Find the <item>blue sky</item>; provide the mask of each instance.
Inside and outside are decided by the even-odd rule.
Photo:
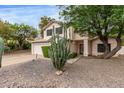
[[[36,28],[38,28],[38,25],[40,21],[40,18],[43,16],[47,16],[57,19],[59,18],[59,10],[57,6],[54,6],[50,5],[52,6],[42,5],[0,5],[0,19],[9,21],[11,23],[17,23],[21,24],[19,23],[24,23],[32,26]]]

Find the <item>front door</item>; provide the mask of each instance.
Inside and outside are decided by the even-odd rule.
[[[82,54],[83,54],[83,44],[80,44],[79,49],[79,53]]]

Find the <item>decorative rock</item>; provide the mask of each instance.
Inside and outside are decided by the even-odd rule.
[[[34,62],[35,62],[35,59],[31,60]]]
[[[37,73],[33,73],[34,77],[36,74]]]
[[[56,75],[58,75],[58,76],[63,74],[63,71],[56,71]]]
[[[3,83],[5,83],[9,80],[4,80]]]

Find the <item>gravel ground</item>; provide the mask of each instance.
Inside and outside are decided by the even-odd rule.
[[[48,61],[39,59],[35,61],[33,61],[17,64],[6,66],[0,69],[0,87],[24,88],[33,88],[37,87],[38,88],[42,88],[46,87],[48,88],[53,87],[51,88],[58,87],[62,87],[66,88],[67,87],[76,88],[76,87],[80,88],[89,87],[87,88],[98,87],[124,87],[124,57],[115,58],[107,60],[102,59],[98,59],[87,57],[89,58],[82,58],[78,61],[72,64],[67,64],[65,68],[66,70],[63,75],[59,76],[56,76],[55,73],[56,70],[52,67],[52,64]]]

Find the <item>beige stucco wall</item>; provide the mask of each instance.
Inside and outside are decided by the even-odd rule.
[[[74,29],[71,25],[68,29],[67,27],[67,38],[71,40],[75,39],[74,38]]]
[[[82,40],[86,38],[81,36],[77,33],[74,33],[74,28],[71,26],[67,28],[67,38],[73,40]],[[47,30],[49,29],[53,29],[54,26],[54,32],[57,32],[55,31],[56,29],[55,28],[61,27],[61,25],[57,23],[53,23],[45,29],[44,34],[44,39],[46,39],[46,40],[51,38],[53,36],[47,36]],[[64,30],[63,28],[63,33],[59,35],[62,37],[64,36]]]
[[[48,27],[45,29],[44,34],[44,39],[49,39],[53,36],[47,36],[47,30],[49,29],[53,29],[53,25],[54,26],[54,30],[57,30],[55,28],[61,27],[62,26],[57,23],[54,23],[52,24]],[[63,36],[63,34],[60,34],[60,36]]]
[[[76,42],[72,41],[71,44],[70,49],[71,53],[74,53],[72,52],[77,53],[77,49]]]
[[[84,38],[82,37],[77,33],[74,33],[74,38],[72,39],[77,40],[82,40]]]
[[[70,48],[71,52],[73,52],[79,54],[80,54],[80,46],[79,48],[80,44],[83,44],[83,41],[74,41],[72,42],[71,43],[71,47]]]
[[[50,26],[45,29],[44,34],[44,39],[46,39],[47,40],[51,38],[53,36],[47,36],[47,30],[49,29],[53,29],[54,26],[54,34],[56,31],[55,27],[56,28],[61,27],[61,25],[57,23],[52,23]],[[71,27],[67,28],[67,38],[72,40],[74,37],[74,28],[70,26]],[[60,37],[63,37],[64,35],[64,27],[63,30],[62,34],[59,34]]]
[[[91,56],[92,54],[92,44],[90,40],[88,40],[88,55]]]
[[[100,55],[104,54],[102,53],[97,52],[97,44],[102,44],[102,42],[98,39],[96,39],[92,41],[92,55],[96,56]],[[111,38],[108,40],[109,44],[111,44],[111,50],[115,48],[117,44],[115,39]]]
[[[119,55],[124,55],[124,46],[120,47],[122,48],[116,53]]]

